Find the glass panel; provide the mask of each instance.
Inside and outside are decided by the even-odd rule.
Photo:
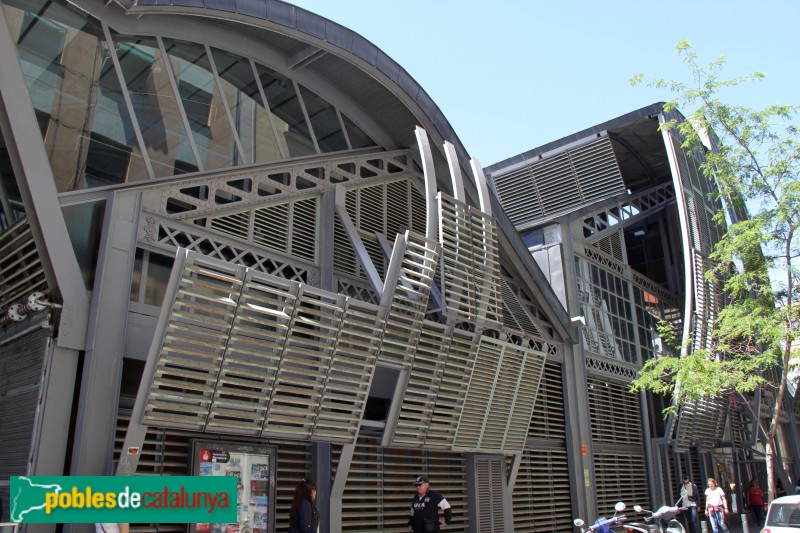
[[[140,298],[140,292],[144,251],[137,247],[135,255],[135,260],[132,275],[130,295],[130,300],[134,302],[139,302]]]
[[[294,157],[315,154],[316,151],[296,93],[292,80],[266,67],[257,64],[258,75],[266,96],[280,140],[288,151],[290,157]]]
[[[106,47],[99,22],[64,5],[40,0],[5,3],[4,10],[12,35],[18,44],[18,53],[49,158],[58,190],[62,191],[148,178],[114,68]],[[107,164],[110,157],[115,165]]]
[[[377,143],[370,138],[367,134],[350,119],[346,115],[342,114],[342,118],[352,149],[364,148],[377,146]]]
[[[204,46],[164,38],[164,45],[172,65],[181,98],[203,166],[207,170],[225,168],[242,164],[236,145],[231,125],[225,110],[209,59]]]
[[[121,36],[114,38],[116,51],[122,72],[142,134],[145,146],[152,165],[155,177],[169,176],[174,174],[176,166],[187,165],[191,168],[196,168],[196,164],[170,82],[163,57],[154,38]]]
[[[282,160],[279,147],[271,126],[250,61],[246,59],[212,47],[211,51],[226,99],[248,163],[260,163]]]
[[[25,215],[25,211],[9,155],[8,150],[1,132],[0,133],[0,186],[0,194],[4,195],[11,213],[6,213],[4,208],[0,209],[0,231],[4,230],[12,223]],[[6,205],[4,202],[0,205]]]
[[[163,302],[164,297],[174,261],[172,257],[161,255],[157,253],[151,252],[148,259],[147,276],[145,287],[144,303],[150,305],[161,306]]]
[[[63,213],[69,236],[87,289],[92,289],[94,282],[94,276],[96,268],[104,216],[105,200],[89,203],[79,204],[63,207]]]
[[[336,111],[333,106],[311,91],[300,85],[300,89],[307,112],[319,147],[322,152],[329,152],[346,150],[348,149],[345,137],[340,124]]]

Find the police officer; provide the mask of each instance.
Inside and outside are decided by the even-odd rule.
[[[452,513],[451,506],[443,496],[436,492],[429,489],[430,483],[427,476],[418,476],[414,482],[417,493],[412,501],[408,526],[409,531],[415,533],[436,533],[446,528],[452,520]],[[440,509],[443,513],[444,519],[440,519],[439,515]]]

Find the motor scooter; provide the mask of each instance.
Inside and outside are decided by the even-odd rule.
[[[677,518],[677,514],[689,508],[687,507],[681,507],[677,505],[681,500],[679,499],[673,506],[664,505],[654,511],[646,509],[639,505],[634,505],[634,510],[638,513],[650,513],[650,516],[645,517],[645,523],[635,523],[627,524],[626,529],[630,526],[635,526],[638,531],[644,529],[649,533],[686,533],[684,526]]]
[[[610,518],[600,517],[593,524],[586,527],[583,519],[579,518],[574,519],[573,524],[580,529],[581,533],[609,533],[618,526],[622,525],[626,519],[625,515],[621,514],[626,508],[625,502],[618,502],[615,506],[615,514]],[[632,529],[638,531],[638,533],[650,533],[647,531],[634,526]],[[627,525],[623,526],[628,529]]]

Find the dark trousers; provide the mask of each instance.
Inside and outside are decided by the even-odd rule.
[[[759,527],[763,526],[764,520],[764,512],[763,505],[752,505],[751,508],[756,526],[757,524]]]
[[[688,526],[689,533],[698,533],[697,522],[698,515],[696,506],[690,506],[687,510],[682,513]]]

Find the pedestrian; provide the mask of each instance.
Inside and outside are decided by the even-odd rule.
[[[442,495],[430,489],[430,482],[428,476],[418,476],[413,483],[417,492],[412,501],[408,526],[408,530],[413,533],[436,533],[444,529],[452,522],[452,510],[450,505]],[[439,515],[440,509],[444,515],[442,520]]]
[[[764,494],[762,489],[758,485],[756,480],[752,478],[748,492],[748,502],[754,517],[755,523],[759,527],[763,525],[764,511]]]
[[[309,478],[304,478],[295,489],[290,511],[290,522],[289,533],[318,533],[320,518],[316,503],[317,487],[313,480]]]
[[[719,486],[714,478],[708,478],[708,488],[705,492],[706,499],[705,514],[709,519],[714,533],[729,533],[726,521],[726,517],[728,513],[728,506],[726,497],[723,489]]]
[[[690,476],[687,474],[683,476],[683,482],[680,489],[681,503],[681,507],[687,507],[687,512],[683,515],[688,523],[690,533],[697,533],[697,511],[699,495],[699,490],[696,484],[691,481]]]

